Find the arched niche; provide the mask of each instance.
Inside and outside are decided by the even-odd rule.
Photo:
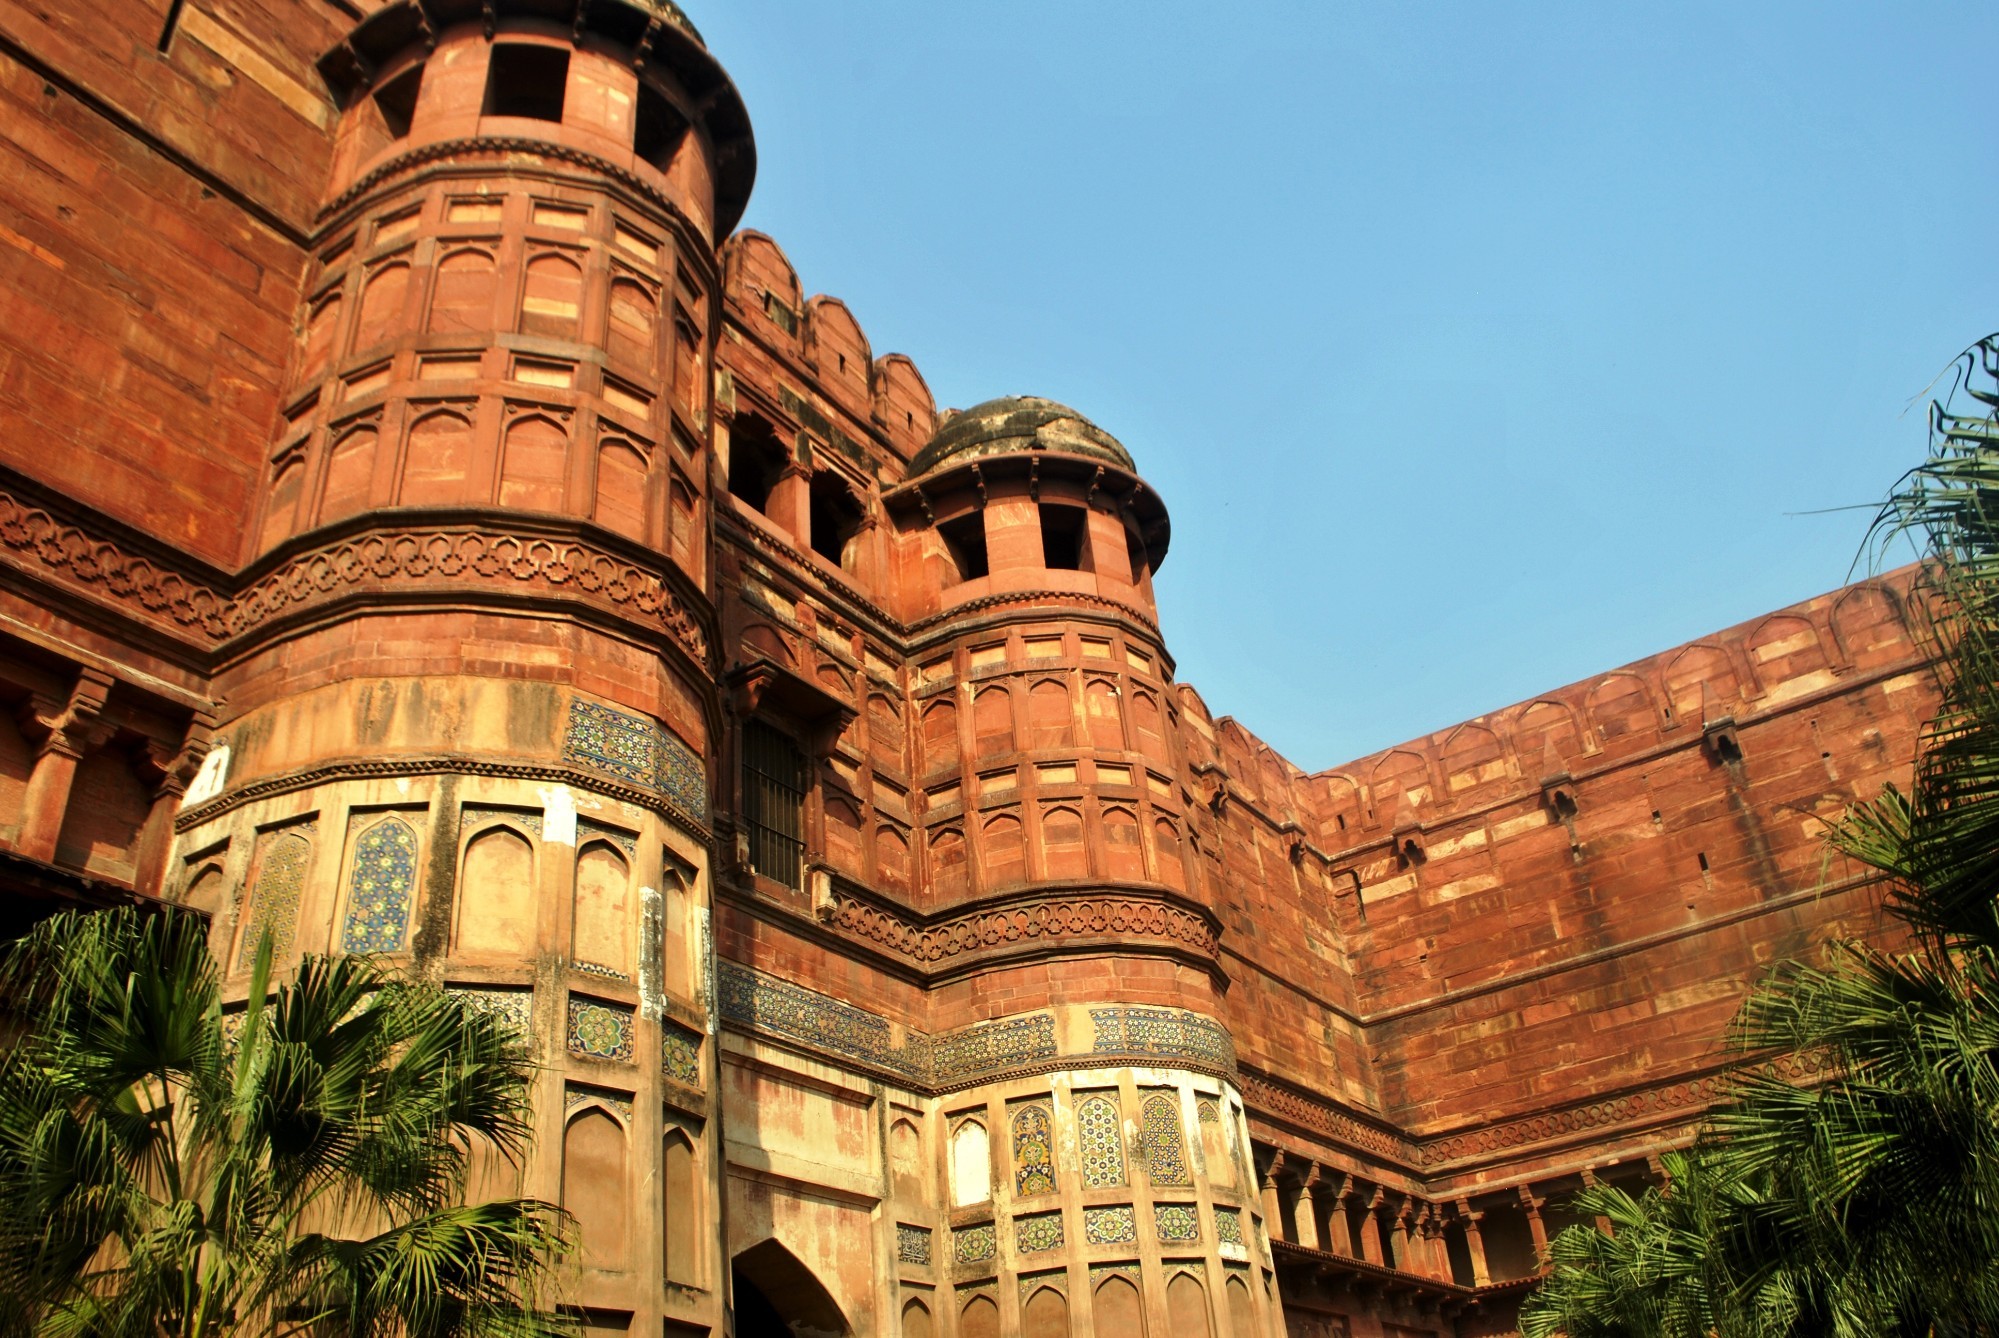
[[[1110,1274],[1097,1285],[1093,1295],[1093,1331],[1096,1338],[1143,1338],[1147,1331],[1141,1295],[1135,1282],[1121,1274]]]
[[[952,1202],[954,1206],[966,1206],[990,1201],[992,1194],[992,1176],[989,1132],[982,1120],[968,1119],[961,1122],[952,1132],[950,1143],[950,1173]]]
[[[454,950],[462,956],[491,955],[525,960],[532,954],[537,935],[534,848],[523,834],[504,824],[481,829],[467,841],[460,865]]]
[[[814,1273],[780,1242],[771,1237],[737,1254],[731,1264],[731,1282],[737,1318],[736,1338],[791,1338],[807,1332],[817,1338],[839,1338],[854,1332],[836,1300]]]
[[[631,941],[634,916],[631,870],[625,855],[609,840],[589,840],[578,849],[573,899],[572,960],[629,978],[632,972]]]
[[[563,1207],[575,1217],[585,1265],[592,1268],[623,1271],[629,1264],[629,1243],[632,1232],[627,1137],[624,1125],[602,1105],[588,1104],[575,1111],[564,1129],[561,1199]]]

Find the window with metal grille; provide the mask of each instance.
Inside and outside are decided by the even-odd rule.
[[[807,776],[805,759],[791,738],[762,721],[752,720],[745,724],[743,736],[743,817],[749,841],[751,866],[758,872],[793,889],[801,887],[804,857],[803,818]]]

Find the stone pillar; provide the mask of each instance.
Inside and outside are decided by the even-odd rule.
[[[1347,1203],[1352,1193],[1353,1180],[1351,1176],[1342,1176],[1335,1192],[1331,1195],[1327,1219],[1327,1237],[1324,1249],[1348,1257],[1356,1255],[1347,1213]]]
[[[793,458],[786,463],[771,491],[767,512],[770,518],[788,532],[800,548],[810,548],[810,469]]]
[[[1529,1186],[1522,1185],[1518,1190],[1520,1201],[1527,1218],[1536,1253],[1537,1265],[1545,1261],[1548,1241],[1546,1230],[1540,1211],[1546,1200],[1534,1198]]]
[[[1410,1202],[1405,1198],[1394,1214],[1391,1224],[1388,1258],[1399,1271],[1423,1272],[1419,1262],[1414,1256],[1418,1253],[1411,1248],[1410,1217]]]
[[[206,712],[195,714],[179,748],[171,752],[148,745],[143,759],[156,778],[153,800],[138,840],[135,861],[134,889],[144,895],[159,896],[164,892],[167,859],[172,843],[172,825],[188,786],[208,752],[214,721]]]
[[[23,731],[40,738],[40,745],[24,796],[22,820],[15,845],[16,853],[43,862],[53,861],[76,770],[86,748],[99,741],[93,732],[114,680],[97,670],[85,668],[63,703],[41,697],[31,698],[22,718]]]
[[[1300,1179],[1295,1211],[1297,1243],[1312,1249],[1322,1249],[1315,1210],[1314,1187],[1318,1184],[1320,1168],[1317,1163],[1307,1163],[1304,1175]]]
[[[1368,1201],[1363,1213],[1360,1245],[1361,1249],[1360,1257],[1367,1262],[1382,1265],[1386,1263],[1380,1226],[1379,1211],[1385,1200],[1385,1192],[1377,1186]]]
[[[1490,1284],[1491,1278],[1483,1244],[1480,1224],[1483,1214],[1472,1210],[1468,1199],[1459,1199],[1457,1207],[1466,1224],[1466,1240],[1475,1286],[1482,1287]]]
[[[1283,1211],[1277,1184],[1277,1176],[1283,1165],[1284,1155],[1281,1150],[1273,1150],[1271,1158],[1264,1171],[1260,1186],[1266,1232],[1276,1239],[1283,1239]]]

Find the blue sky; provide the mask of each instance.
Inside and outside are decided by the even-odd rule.
[[[911,354],[944,407],[1023,392],[1067,401],[1125,442],[1171,509],[1175,536],[1157,587],[1181,678],[1307,769],[1322,769],[1842,584],[1858,551],[1864,514],[1924,449],[1923,391],[1959,349],[1999,326],[1998,189],[1990,86],[1999,8],[1988,5],[1418,5],[1108,0],[986,3],[690,0],[689,11],[742,89],[758,134],[760,177],[745,223],[777,238],[812,291],[846,299],[879,353]]]

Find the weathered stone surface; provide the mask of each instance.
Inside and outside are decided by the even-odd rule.
[[[161,895],[202,909],[231,964],[270,926],[285,952],[377,949],[521,1023],[543,1069],[530,1163],[475,1167],[475,1189],[563,1200],[585,1228],[577,1297],[595,1328],[680,1335],[769,1318],[848,1333],[1108,1332],[1427,1334],[1504,1332],[1536,1249],[1586,1178],[1641,1179],[1713,1099],[1721,1030],[1748,981],[1834,932],[1881,932],[1867,889],[1822,857],[1822,824],[1907,771],[1933,695],[1898,574],[1834,593],[1312,776],[1177,682],[1151,593],[1170,524],[1123,445],[1070,408],[1022,396],[942,416],[909,358],[877,355],[844,303],[808,292],[770,237],[729,230],[755,161],[736,96],[675,6],[604,0],[555,25],[540,4],[270,1],[39,8],[0,4],[0,677],[0,882],[11,927],[58,903]]]

